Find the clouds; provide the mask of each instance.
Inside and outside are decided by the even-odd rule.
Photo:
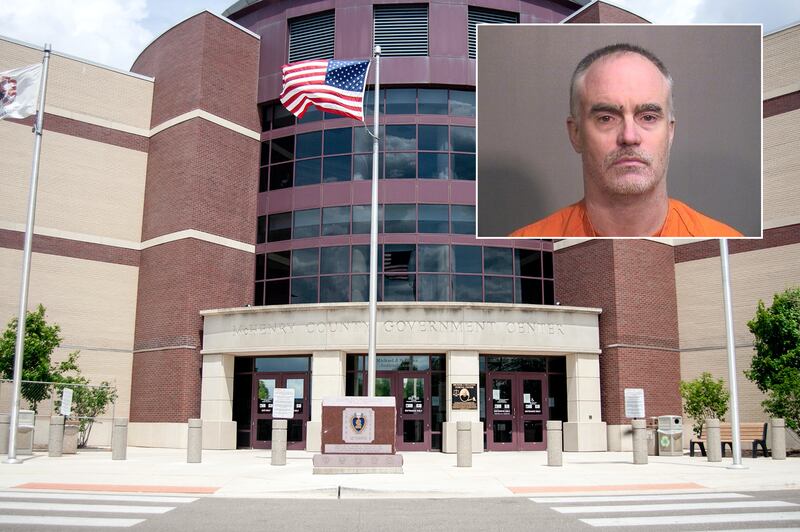
[[[763,0],[757,3],[750,0],[673,0],[669,2],[654,2],[647,0],[609,0],[614,4],[636,13],[654,23],[661,24],[720,23],[763,23],[765,34],[792,23],[800,21],[800,3],[796,0]]]

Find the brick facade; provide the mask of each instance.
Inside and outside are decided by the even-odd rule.
[[[608,24],[631,23],[649,23],[649,21],[621,8],[600,2],[598,2],[581,11],[567,21],[576,24],[583,23],[603,23]]]

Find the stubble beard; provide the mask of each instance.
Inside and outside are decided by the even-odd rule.
[[[669,147],[663,154],[651,155],[633,148],[622,148],[607,155],[602,162],[600,171],[591,177],[601,190],[610,195],[617,196],[635,196],[652,192],[666,177],[669,158]],[[618,159],[631,157],[645,161],[645,167],[627,167],[613,166]]]

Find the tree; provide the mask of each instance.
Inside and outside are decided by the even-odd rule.
[[[693,421],[693,431],[699,439],[702,434],[702,430],[706,419],[713,418],[723,420],[728,409],[729,393],[725,388],[722,378],[715,381],[710,373],[704,372],[700,377],[692,381],[680,381],[680,393],[685,403],[684,409],[686,413]]]
[[[744,373],[763,392],[767,394],[767,399],[761,404],[770,416],[784,418],[788,427],[796,431],[800,428],[800,288],[791,288],[774,296],[772,306],[768,308],[760,300],[754,319],[748,322],[748,327],[755,338],[754,346],[756,353],[752,359],[750,369]]]
[[[70,377],[67,383],[62,384],[57,387],[59,395],[55,403],[56,411],[60,410],[61,402],[61,393],[64,388],[71,388],[73,392],[71,410],[69,418],[78,422],[78,448],[84,448],[87,444],[96,418],[104,413],[109,405],[115,402],[117,398],[116,388],[106,381],[101,382],[99,386],[91,386],[85,378],[80,375],[76,377]]]

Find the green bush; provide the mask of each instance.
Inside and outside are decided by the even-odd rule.
[[[706,419],[715,418],[723,421],[728,409],[729,393],[725,388],[722,379],[714,380],[710,373],[705,372],[698,378],[691,381],[680,381],[680,394],[684,401],[684,411],[693,421],[693,431],[697,437],[701,437],[704,424]]]

